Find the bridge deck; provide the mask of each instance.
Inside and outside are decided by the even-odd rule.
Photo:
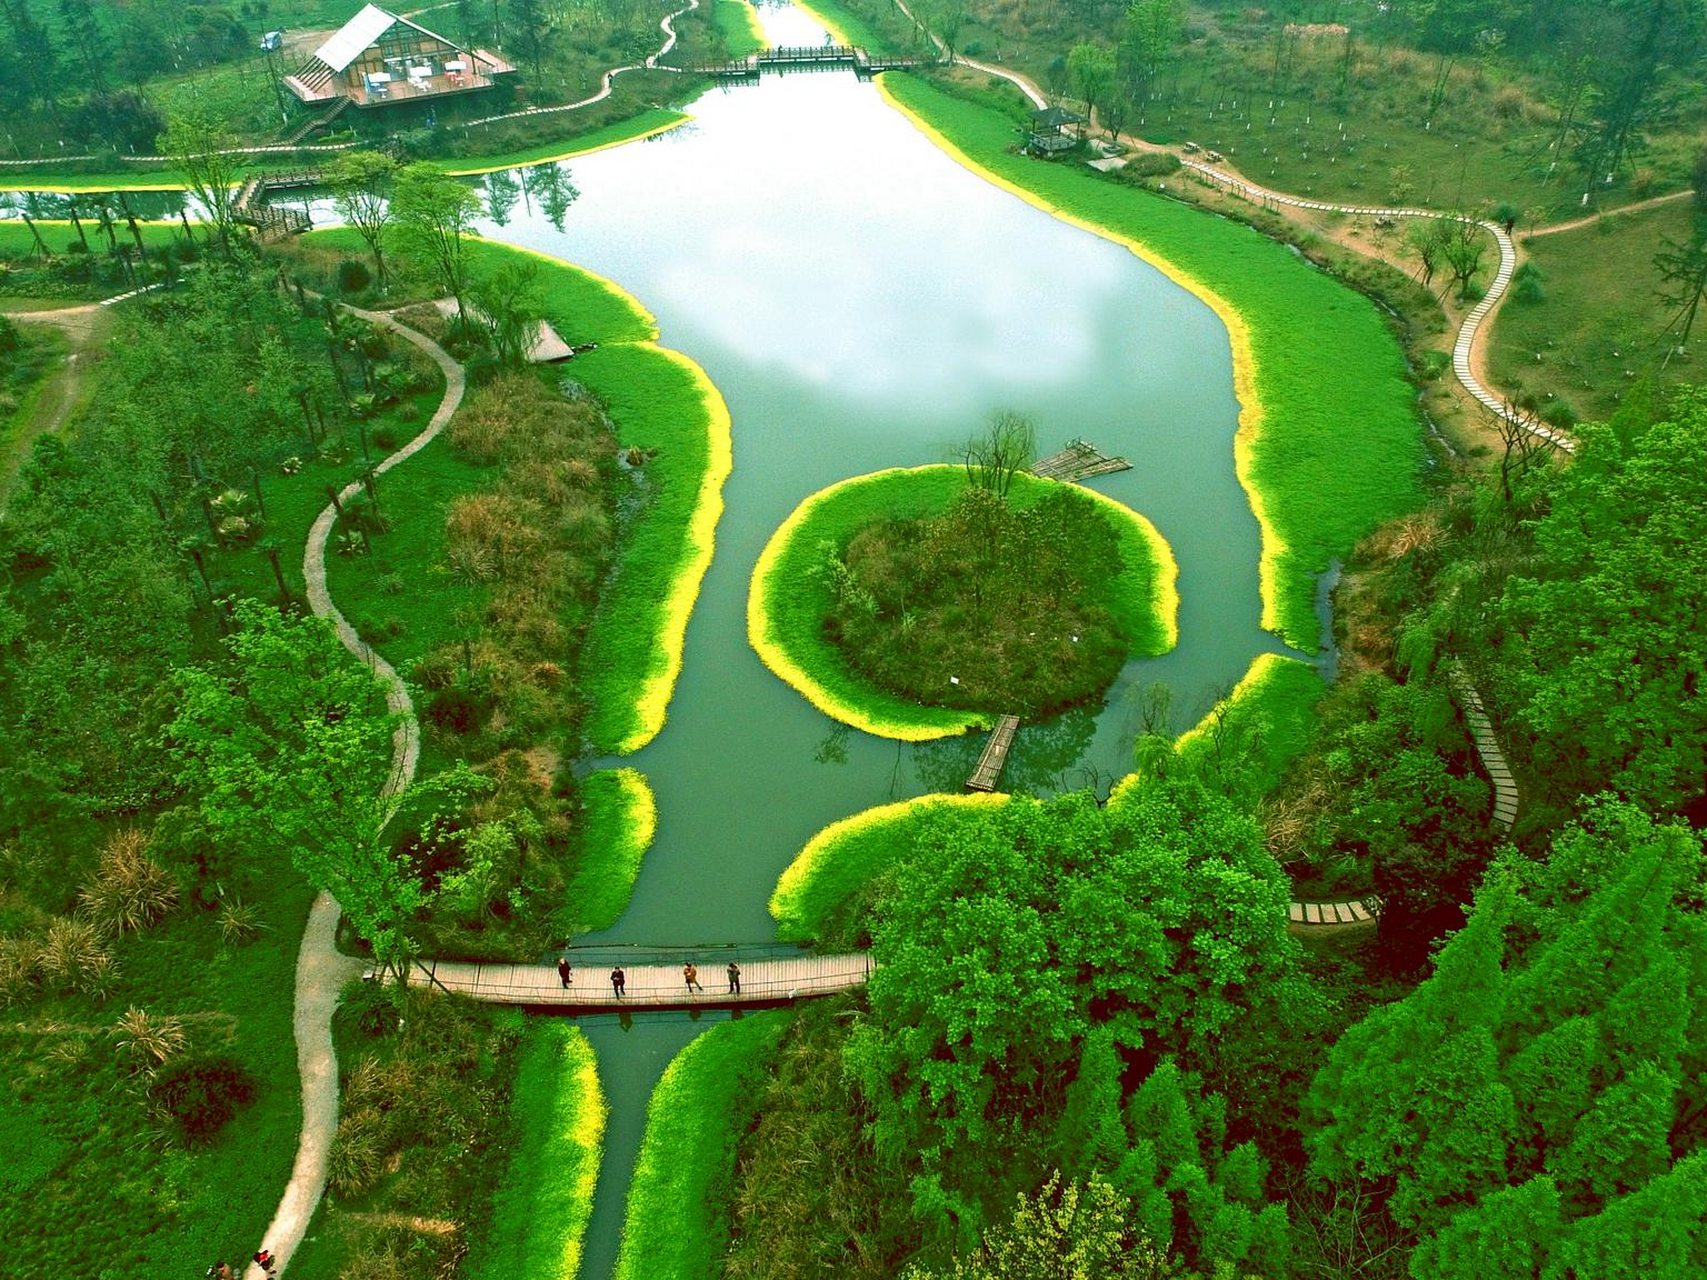
[[[1031,470],[1040,477],[1068,482],[1074,482],[1098,475],[1130,469],[1132,465],[1123,457],[1103,455],[1096,447],[1081,439],[1074,439],[1061,451],[1037,462]]]
[[[585,1009],[711,1007],[769,1004],[834,993],[864,985],[870,971],[870,958],[861,953],[741,960],[740,993],[730,992],[726,971],[727,959],[713,950],[695,961],[702,992],[688,990],[681,970],[688,957],[670,962],[625,965],[625,995],[619,1002],[610,983],[611,965],[574,966],[570,986],[564,987],[553,965],[486,964],[467,962],[420,960],[411,971],[409,985],[441,988],[489,1003]]]
[[[1001,715],[971,775],[965,785],[968,790],[994,791],[998,783],[1019,725],[1019,717],[1012,715]]]

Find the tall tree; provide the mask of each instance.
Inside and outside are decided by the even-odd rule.
[[[1081,42],[1073,47],[1068,54],[1067,67],[1068,75],[1079,96],[1086,103],[1086,115],[1094,118],[1097,105],[1102,101],[1113,81],[1115,62],[1113,53],[1103,46],[1088,42]]]
[[[106,37],[90,0],[59,0],[59,8],[63,22],[63,28],[79,61],[87,90],[103,96],[108,90],[107,70],[111,58]]]
[[[338,211],[368,246],[375,262],[375,281],[382,288],[387,280],[383,253],[385,233],[392,220],[391,199],[398,167],[391,157],[381,152],[360,151],[342,154],[330,168],[327,176]]]
[[[247,600],[237,606],[238,630],[228,639],[229,665],[179,670],[180,702],[165,737],[179,760],[178,782],[197,799],[203,820],[216,837],[239,846],[263,840],[287,847],[297,868],[313,885],[335,896],[384,968],[401,976],[413,954],[412,925],[431,895],[405,860],[392,851],[383,831],[401,800],[390,788],[392,744],[398,721],[385,710],[384,686],[342,649],[329,623],[319,619],[286,619],[267,606]],[[459,773],[421,789],[442,796],[470,781]]]
[[[20,95],[25,105],[38,105],[57,116],[57,98],[62,86],[57,53],[44,25],[33,16],[25,0],[0,0],[0,11],[6,16],[11,36],[10,56],[7,60],[7,80],[20,86]]]
[[[239,149],[237,141],[204,106],[197,105],[187,109],[169,119],[165,135],[165,149],[200,201],[224,254],[231,255],[231,237],[236,224],[236,202],[246,159]]]
[[[422,161],[403,167],[396,175],[391,213],[406,248],[421,257],[457,305],[459,318],[466,320],[464,307],[468,276],[463,242],[483,208],[475,190]]]

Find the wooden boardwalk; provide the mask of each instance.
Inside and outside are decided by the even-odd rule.
[[[995,790],[1019,726],[1019,717],[1012,715],[1001,715],[972,773],[965,784],[966,789],[989,792]]]
[[[1289,923],[1306,927],[1372,923],[1378,919],[1380,912],[1380,900],[1372,896],[1364,899],[1340,902],[1289,902]]]
[[[1124,458],[1104,455],[1098,449],[1082,439],[1075,438],[1061,451],[1037,462],[1032,468],[1032,473],[1042,478],[1070,482],[1076,482],[1093,476],[1131,469],[1131,463]]]
[[[634,962],[622,964],[626,979],[623,999],[616,998],[610,979],[614,961],[607,956],[595,963],[579,964],[571,951],[572,983],[565,988],[554,965],[535,965],[419,960],[412,970],[408,984],[447,991],[489,1003],[604,1011],[622,1008],[722,1008],[783,1003],[862,987],[871,972],[871,957],[863,953],[737,959],[741,970],[739,993],[730,991],[726,968],[730,955],[709,947],[702,953],[683,952],[666,958],[657,953],[634,956]],[[701,991],[691,991],[684,982],[683,965],[691,960],[697,967]]]
[[[1514,779],[1492,727],[1478,692],[1460,667],[1455,664],[1451,672],[1451,682],[1461,704],[1475,747],[1493,786],[1494,794],[1492,825],[1500,830],[1509,832],[1517,816],[1519,804],[1519,793]]]
[[[323,185],[324,175],[318,168],[286,171],[264,172],[251,175],[243,184],[232,206],[232,216],[237,221],[256,227],[263,237],[270,233],[287,235],[308,231],[312,225],[308,216],[303,210],[271,207],[264,202],[270,189],[303,188]]]

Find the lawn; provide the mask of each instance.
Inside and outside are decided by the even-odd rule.
[[[683,1049],[664,1072],[648,1106],[646,1129],[630,1188],[616,1280],[709,1280],[721,1274],[719,1263],[728,1244],[736,1146],[751,1119],[761,1078],[792,1015],[788,1010],[776,1010],[713,1026]]]
[[[1605,421],[1635,381],[1650,374],[1664,387],[1701,380],[1699,352],[1674,357],[1662,375],[1658,369],[1667,347],[1677,345],[1675,328],[1669,341],[1662,337],[1678,311],[1660,300],[1661,276],[1653,261],[1664,240],[1688,242],[1697,217],[1692,200],[1684,199],[1636,212],[1601,218],[1580,229],[1524,239],[1521,247],[1538,277],[1528,286],[1522,279],[1501,309],[1488,341],[1487,364],[1492,382],[1561,426],[1577,420]],[[1697,347],[1702,329],[1691,338]]]
[[[722,36],[728,57],[732,60],[739,60],[767,46],[755,7],[746,0],[711,0],[713,21]]]
[[[607,1108],[599,1081],[593,1049],[581,1029],[557,1019],[531,1019],[524,1030],[508,1121],[512,1138],[508,1168],[494,1196],[492,1217],[486,1236],[471,1248],[466,1274],[471,1280],[575,1280],[599,1169]]]
[[[854,533],[875,519],[930,514],[943,510],[966,486],[962,469],[941,465],[904,470],[896,469],[845,481],[811,496],[797,508],[771,538],[755,566],[748,601],[748,639],[768,667],[826,714],[870,733],[914,742],[949,736],[992,723],[985,712],[924,706],[877,688],[851,670],[820,628],[830,610],[832,586],[822,573],[822,542],[844,549]],[[1176,570],[1170,551],[1147,520],[1112,500],[1103,499],[1104,509],[1117,516],[1125,573],[1108,591],[1106,601],[1133,638],[1133,652],[1150,655],[1166,651],[1174,642],[1177,607]],[[1011,500],[1027,506],[1050,492],[1053,483],[1019,475]]]
[[[655,837],[657,821],[656,803],[646,777],[633,768],[593,771],[582,780],[579,793],[583,811],[581,830],[582,852],[565,896],[565,911],[573,904],[574,919],[562,919],[563,936],[609,928],[617,922],[629,902],[645,852]]]

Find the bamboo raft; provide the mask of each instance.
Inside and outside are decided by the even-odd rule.
[[[995,790],[1019,726],[1019,717],[1012,715],[1001,715],[972,773],[965,784],[967,789],[988,792]]]
[[[1042,478],[1070,482],[1076,482],[1095,476],[1131,469],[1131,463],[1122,457],[1104,455],[1096,447],[1076,437],[1061,451],[1037,462],[1032,468],[1033,474]]]

